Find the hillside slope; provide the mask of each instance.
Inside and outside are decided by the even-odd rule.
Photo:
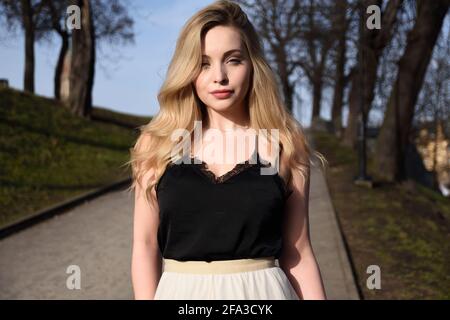
[[[122,179],[130,175],[130,169],[123,165],[129,158],[129,150],[137,137],[138,131],[114,123],[120,122],[129,124],[135,122],[135,128],[149,121],[150,118],[139,117],[103,110],[94,110],[94,113],[113,118],[114,121],[92,121],[74,116],[57,101],[9,89],[0,89],[0,179],[0,227],[38,210],[64,200]]]

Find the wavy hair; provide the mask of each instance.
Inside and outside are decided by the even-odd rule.
[[[166,168],[170,161],[176,160],[173,156],[173,150],[180,152],[182,146],[190,143],[193,133],[195,121],[202,121],[207,117],[206,108],[196,94],[193,82],[201,70],[202,56],[201,42],[207,31],[218,25],[234,27],[239,31],[243,44],[250,58],[252,70],[249,88],[246,99],[251,128],[258,132],[262,129],[268,129],[270,139],[270,128],[278,128],[280,148],[288,160],[286,164],[288,168],[298,168],[303,177],[309,172],[313,150],[308,144],[301,125],[286,108],[281,98],[275,76],[264,55],[261,41],[252,24],[245,13],[237,3],[225,0],[219,0],[200,10],[186,22],[178,38],[174,54],[169,65],[166,77],[158,94],[160,109],[156,116],[147,124],[139,127],[140,134],[133,148],[130,149],[131,156],[129,163],[132,167],[132,183],[130,191],[138,184],[142,187],[142,178],[153,168],[154,176],[144,188],[147,200]],[[173,141],[171,136],[174,131],[181,128],[190,134]],[[314,152],[323,162],[324,158],[319,152]]]

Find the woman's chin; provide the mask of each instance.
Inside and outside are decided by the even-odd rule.
[[[228,102],[225,102],[221,103],[214,103],[210,105],[210,108],[217,112],[225,112],[229,110],[231,110],[232,104]]]

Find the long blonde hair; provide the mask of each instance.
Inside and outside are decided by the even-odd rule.
[[[220,0],[202,9],[189,19],[182,29],[176,44],[175,52],[169,65],[166,78],[158,94],[160,109],[157,115],[147,124],[139,127],[141,133],[134,146],[130,149],[131,159],[126,163],[132,165],[132,184],[129,190],[135,188],[138,183],[142,187],[141,180],[150,169],[154,169],[154,175],[145,188],[145,195],[149,200],[152,188],[156,185],[170,161],[174,161],[172,150],[176,149],[180,150],[179,146],[190,142],[194,128],[194,121],[203,121],[207,115],[205,107],[196,94],[193,83],[200,71],[202,60],[201,42],[206,32],[217,25],[234,27],[238,30],[250,58],[252,69],[251,82],[246,100],[249,108],[250,126],[257,132],[261,129],[266,129],[275,128],[279,130],[280,149],[286,154],[287,168],[298,168],[304,178],[308,172],[311,162],[312,150],[308,144],[301,126],[287,109],[281,99],[274,73],[264,57],[261,41],[253,26],[238,4],[231,1]],[[191,134],[172,142],[171,135],[173,131],[181,128],[187,130]],[[314,152],[319,158],[323,159],[319,152]]]

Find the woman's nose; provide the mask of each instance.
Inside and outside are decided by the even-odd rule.
[[[219,83],[221,83],[227,81],[227,77],[225,68],[222,64],[215,66],[214,75],[214,82]]]

